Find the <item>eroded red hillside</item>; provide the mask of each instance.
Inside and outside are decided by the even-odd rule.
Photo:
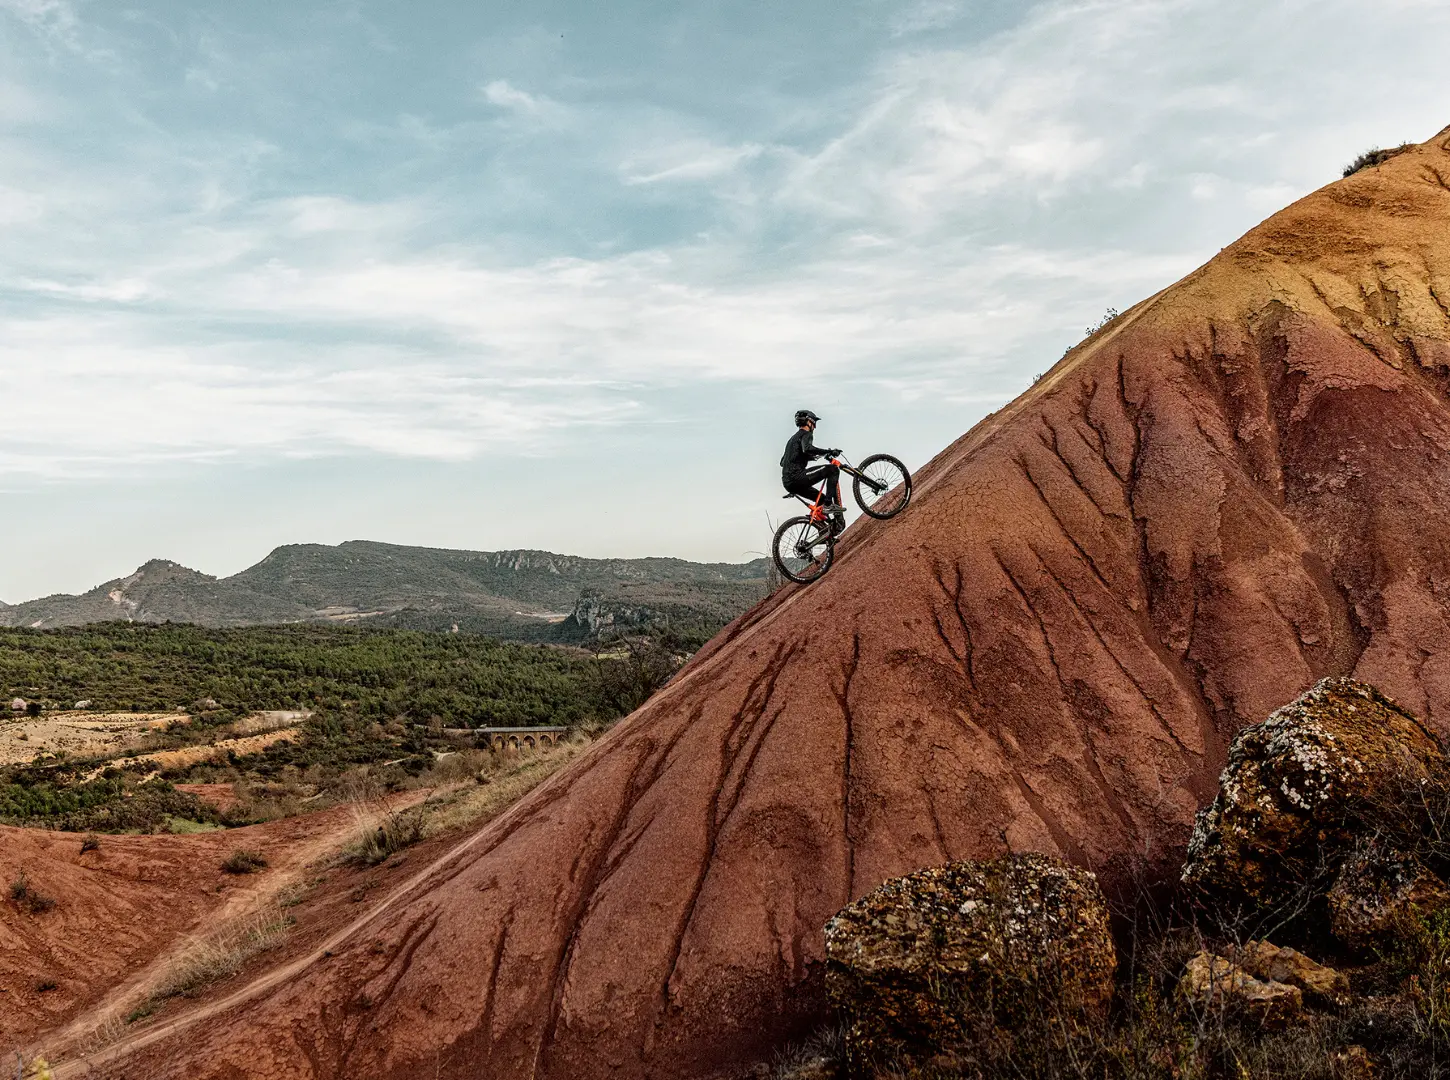
[[[207,1078],[476,1077],[574,1079],[695,1077],[746,1059],[818,1010],[823,922],[884,878],[951,859],[1026,848],[1064,855],[1119,882],[1133,858],[1162,870],[1180,857],[1194,810],[1210,793],[1230,735],[1331,672],[1372,681],[1444,732],[1450,727],[1450,128],[1429,143],[1309,196],[1267,221],[1182,282],[1129,311],[1064,359],[1024,397],[978,426],[921,470],[914,506],[896,522],[855,524],[830,575],[807,590],[787,589],[740,622],[678,680],[579,762],[469,841],[425,883],[299,979],[97,1069],[94,1075]]]

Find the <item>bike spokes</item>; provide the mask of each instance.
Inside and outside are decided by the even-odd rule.
[[[832,563],[834,552],[834,541],[829,525],[814,521],[807,517],[796,517],[785,521],[776,532],[773,554],[776,565],[788,579],[801,583],[808,583],[823,575]]]
[[[883,519],[890,518],[906,507],[911,495],[911,477],[903,464],[891,455],[879,454],[866,458],[856,470],[858,474],[853,483],[853,493],[858,504],[865,513],[874,518]]]

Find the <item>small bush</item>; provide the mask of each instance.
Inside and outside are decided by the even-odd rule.
[[[55,907],[56,901],[49,896],[38,892],[32,887],[28,892],[24,902],[26,907],[31,913],[36,914],[47,912]]]
[[[46,912],[55,907],[55,900],[35,889],[24,872],[23,872],[9,884],[8,893],[10,900],[34,914]]]
[[[1362,153],[1349,164],[1344,167],[1342,175],[1346,178],[1364,169],[1380,165],[1391,158],[1412,149],[1414,144],[1406,142],[1390,149],[1372,148]]]
[[[389,814],[376,826],[365,826],[358,837],[346,851],[347,861],[362,865],[376,865],[423,838],[424,815],[418,807]]]
[[[1119,317],[1120,313],[1116,308],[1108,307],[1104,315],[1097,323],[1092,326],[1085,328],[1085,336],[1090,337],[1102,330]]]
[[[81,854],[100,849],[100,838],[92,834],[84,837],[81,848]]]
[[[232,852],[221,865],[223,872],[236,875],[250,874],[264,868],[268,865],[267,860],[260,854],[251,850],[239,849]]]

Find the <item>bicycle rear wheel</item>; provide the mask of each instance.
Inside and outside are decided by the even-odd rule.
[[[888,454],[876,454],[865,459],[857,468],[858,475],[853,482],[853,493],[856,501],[864,513],[876,519],[889,519],[904,510],[910,501],[912,486],[911,476],[901,461]]]
[[[819,578],[829,569],[834,557],[834,541],[829,524],[816,523],[804,515],[785,520],[775,533],[772,553],[775,564],[784,576],[797,583],[807,584]]]

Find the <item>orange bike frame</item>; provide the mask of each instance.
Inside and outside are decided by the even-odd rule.
[[[823,482],[814,502],[809,505],[809,516],[812,522],[825,523],[827,516],[823,508],[822,502],[826,495],[827,485]],[[837,459],[829,458],[827,462],[836,466],[844,472],[850,468]],[[797,496],[804,503],[804,497]]]

